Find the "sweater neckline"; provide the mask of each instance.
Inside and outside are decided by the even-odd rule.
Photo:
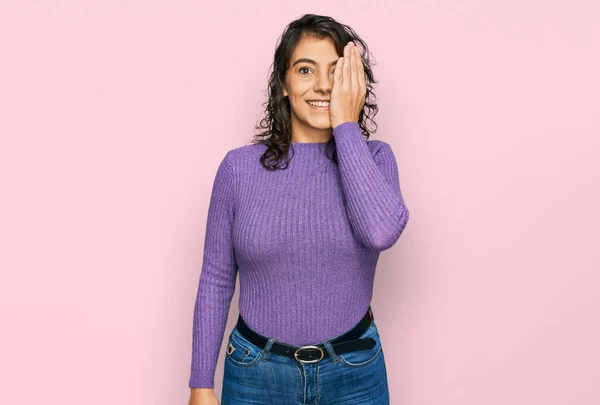
[[[304,147],[308,147],[312,145],[324,145],[328,143],[328,141],[324,141],[326,142],[291,142],[291,145],[296,146]]]
[[[297,163],[299,162],[305,162],[301,164],[303,165],[308,163],[309,165],[315,162],[319,162],[326,158],[325,150],[328,142],[290,142],[290,151],[293,157],[292,160],[296,159]]]
[[[316,153],[320,153],[326,149],[328,142],[290,142],[290,149],[296,152],[300,152],[303,155],[307,153],[312,156]]]

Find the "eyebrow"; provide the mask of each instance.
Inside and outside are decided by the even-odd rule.
[[[292,64],[292,67],[299,63],[303,63],[302,62],[311,64],[316,65],[316,63],[314,60],[307,58],[301,58],[297,60]],[[337,60],[336,60],[329,63],[330,66],[335,65],[337,62]]]

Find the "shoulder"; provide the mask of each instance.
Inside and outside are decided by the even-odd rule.
[[[266,149],[266,145],[256,143],[258,144],[246,144],[232,149],[228,151],[232,156],[239,159],[243,159],[244,157],[251,156],[261,153]]]
[[[233,168],[234,170],[242,168],[248,168],[248,165],[254,165],[258,162],[260,157],[266,149],[266,146],[262,144],[248,144],[231,149],[229,149],[224,156],[222,164],[226,164]]]

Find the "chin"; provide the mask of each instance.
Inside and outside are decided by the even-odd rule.
[[[312,128],[316,130],[324,130],[331,129],[331,125],[321,125],[319,126],[311,125]]]
[[[329,120],[325,121],[324,119],[323,121],[314,123],[311,123],[310,126],[316,129],[326,129],[331,128],[331,124]]]

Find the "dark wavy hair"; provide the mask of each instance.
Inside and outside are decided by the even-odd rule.
[[[251,142],[253,144],[265,144],[267,148],[259,160],[267,170],[286,169],[290,160],[288,153],[291,142],[291,109],[288,96],[283,97],[282,92],[291,57],[297,45],[303,38],[308,37],[319,39],[331,38],[335,44],[338,56],[342,56],[344,47],[349,41],[353,41],[362,56],[366,78],[366,97],[363,109],[360,113],[358,121],[362,133],[368,140],[370,133],[365,124],[366,117],[375,125],[374,133],[377,129],[377,125],[373,118],[378,113],[378,106],[374,101],[376,97],[372,90],[375,81],[371,67],[371,62],[367,45],[355,32],[352,28],[336,21],[331,17],[312,14],[307,14],[289,24],[278,41],[270,74],[267,92],[268,101],[262,104],[265,109],[265,115],[254,129],[259,131]],[[337,164],[337,154],[335,150],[335,140],[333,136],[326,144],[326,156]],[[283,158],[286,158],[285,167],[279,167]]]

